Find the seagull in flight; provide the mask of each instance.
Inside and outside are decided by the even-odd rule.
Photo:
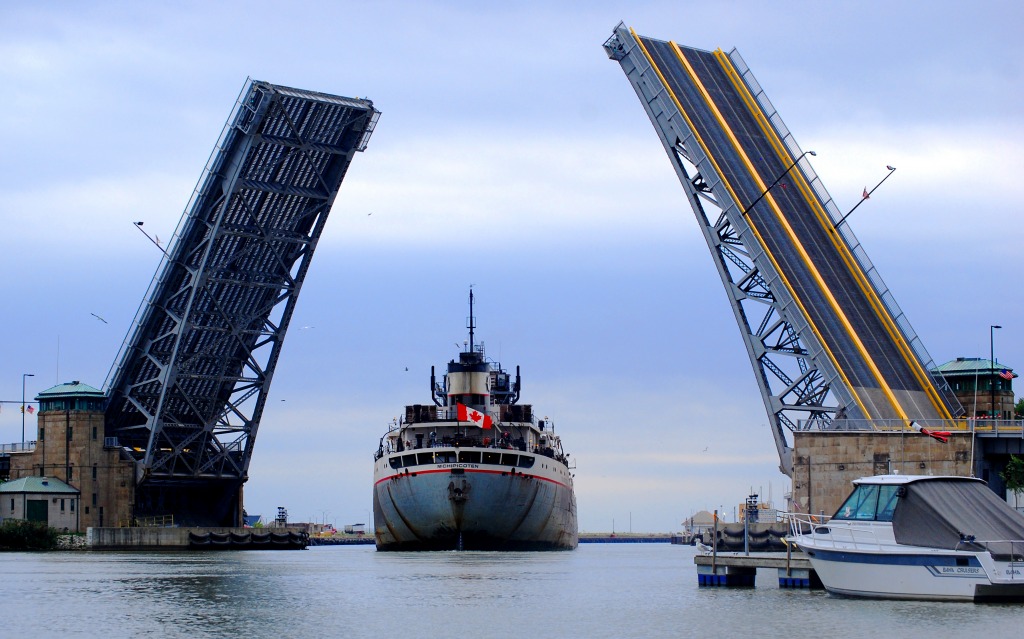
[[[89,314],[101,321],[105,324],[108,324],[107,320],[106,320],[100,316],[94,313]]]

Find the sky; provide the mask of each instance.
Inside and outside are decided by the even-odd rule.
[[[894,165],[898,169],[848,221],[937,365],[959,356],[988,357],[1024,370],[1024,299],[1020,281],[1024,140],[1024,7],[1012,1],[930,2],[477,2],[28,2],[9,0],[0,7],[0,310],[0,400],[20,402],[24,373],[28,396],[73,379],[101,388],[161,256],[133,224],[169,239],[246,78],[372,100],[383,114],[365,152],[353,158],[306,279],[270,390],[245,491],[246,511],[272,518],[283,505],[293,521],[364,523],[370,516],[373,453],[380,437],[406,404],[428,403],[430,366],[442,369],[465,338],[468,287],[476,294],[477,335],[490,357],[523,372],[522,401],[553,422],[574,460],[581,531],[669,532],[697,510],[720,508],[729,516],[751,490],[781,505],[788,490],[745,348],[701,232],[657,136],[624,74],[601,47],[621,20],[638,33],[703,49],[738,49],[801,146],[818,152],[812,164],[840,208],[846,211]],[[22,421],[16,404],[0,408],[0,443],[20,442]]]

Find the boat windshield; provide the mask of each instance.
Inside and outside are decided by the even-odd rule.
[[[858,486],[842,505],[832,519],[837,520],[880,521],[891,522],[898,499],[899,486],[891,485],[863,484]]]

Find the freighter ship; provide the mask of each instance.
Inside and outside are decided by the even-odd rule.
[[[473,293],[470,289],[469,338],[457,360],[451,360],[441,382],[431,367],[432,404],[406,406],[404,416],[391,424],[381,440],[375,456],[373,497],[376,550],[572,550],[578,545],[578,524],[571,466],[551,420],[537,417],[530,404],[519,404],[521,381],[518,365],[514,378],[499,365],[486,357],[483,345],[474,342]]]

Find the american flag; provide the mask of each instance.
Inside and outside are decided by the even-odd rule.
[[[1008,369],[1003,369],[999,374],[1000,377],[1007,380],[1012,380],[1014,376],[1014,373]]]

